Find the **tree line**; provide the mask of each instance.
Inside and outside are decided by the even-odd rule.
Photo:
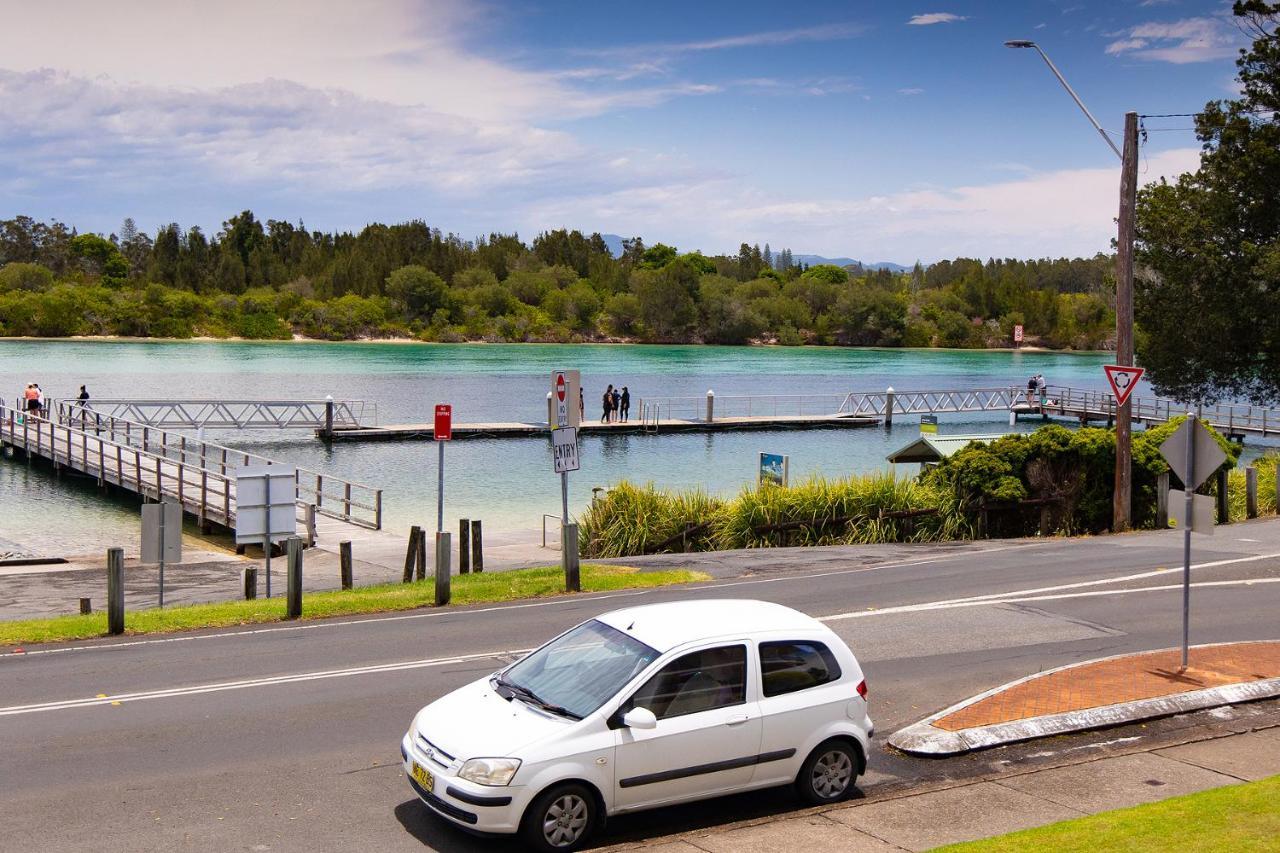
[[[116,235],[81,233],[61,222],[42,223],[24,215],[0,221],[0,334],[10,336],[122,335],[184,338],[198,336],[285,339],[297,334],[322,339],[404,337],[430,341],[618,341],[980,347],[1011,346],[1013,326],[1023,324],[1028,341],[1058,348],[1097,348],[1107,345],[1114,325],[1112,258],[1022,260],[959,258],[904,272],[793,263],[791,251],[743,243],[738,253],[710,256],[636,238],[625,240],[616,258],[600,235],[562,229],[539,233],[528,245],[515,234],[493,234],[470,241],[417,220],[397,225],[372,224],[355,233],[319,231],[245,211],[226,220],[216,235],[172,223],[148,236],[127,219]]]

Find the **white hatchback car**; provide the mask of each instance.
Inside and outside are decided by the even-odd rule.
[[[707,600],[650,605],[615,611],[580,624],[502,670],[459,689],[426,706],[416,716],[401,745],[405,771],[415,792],[433,811],[476,833],[520,834],[531,847],[548,851],[575,850],[602,826],[607,816],[760,788],[793,784],[810,803],[832,803],[849,795],[865,766],[873,726],[868,716],[865,679],[852,652],[830,629],[808,616],[774,603],[739,600]]]

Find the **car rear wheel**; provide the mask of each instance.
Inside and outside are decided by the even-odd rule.
[[[598,824],[598,811],[595,799],[586,787],[576,784],[563,784],[549,789],[539,796],[528,809],[522,822],[521,833],[525,842],[536,850],[560,853],[579,849],[593,834]]]
[[[825,804],[843,800],[853,792],[858,773],[859,759],[855,748],[843,740],[829,740],[819,745],[807,758],[797,778],[796,786],[801,798],[812,804]]]

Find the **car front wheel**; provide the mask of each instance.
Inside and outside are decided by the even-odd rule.
[[[843,800],[853,792],[858,773],[859,761],[855,748],[842,740],[829,740],[819,745],[810,755],[802,767],[796,782],[796,786],[801,797],[811,804],[825,804]]]
[[[593,834],[599,822],[596,802],[590,791],[578,784],[564,784],[548,789],[536,799],[526,812],[521,829],[522,838],[532,849],[562,853],[579,849]]]

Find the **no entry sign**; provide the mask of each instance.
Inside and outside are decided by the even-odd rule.
[[[434,426],[433,435],[435,440],[440,441],[446,441],[451,440],[452,420],[451,405],[445,404],[439,404],[435,406],[434,421]]]
[[[1117,402],[1121,406],[1126,403],[1144,372],[1144,368],[1130,366],[1104,365],[1104,370]]]
[[[552,402],[554,409],[554,422],[550,425],[551,429],[580,427],[579,397],[580,393],[580,372],[575,370],[557,370],[552,373],[551,382]]]

